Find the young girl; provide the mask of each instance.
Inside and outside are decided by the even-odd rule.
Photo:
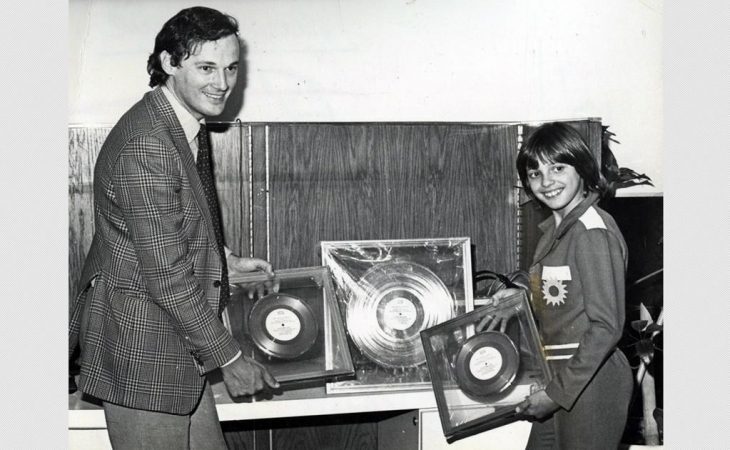
[[[625,321],[624,280],[627,257],[626,244],[613,218],[597,206],[597,202],[606,189],[606,184],[589,149],[576,130],[563,123],[548,123],[537,128],[522,146],[517,158],[517,170],[528,195],[551,210],[553,215],[538,226],[542,232],[530,270],[531,300],[546,357],[554,375],[545,389],[534,393],[517,407],[517,412],[534,421],[527,449],[617,449],[622,436],[633,386],[631,371],[626,357],[617,347]],[[501,291],[499,298],[514,292]]]

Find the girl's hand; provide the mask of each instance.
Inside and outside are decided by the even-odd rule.
[[[507,323],[514,313],[514,311],[509,311],[503,310],[486,316],[479,322],[476,328],[477,333],[483,331],[486,326],[486,331],[494,331],[499,325],[499,331],[503,333],[506,331]],[[489,300],[485,306],[498,306],[501,300],[519,293],[521,289],[511,288],[507,288],[496,292]]]
[[[548,417],[558,410],[561,407],[547,395],[544,390],[539,390],[525,399],[526,400],[516,406],[515,413],[531,417],[538,420]]]

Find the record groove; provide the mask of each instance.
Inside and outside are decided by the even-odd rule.
[[[480,332],[466,340],[462,345],[456,357],[455,364],[455,371],[458,385],[463,392],[474,397],[480,398],[492,396],[501,393],[511,386],[517,374],[519,366],[519,353],[514,343],[506,334],[496,331]]]
[[[400,261],[377,264],[372,267],[360,278],[353,296],[347,306],[347,328],[354,342],[364,355],[374,362],[386,368],[409,367],[420,365],[426,361],[419,332],[453,317],[453,298],[443,282],[429,269],[416,263]]]
[[[270,356],[282,359],[293,359],[305,354],[313,347],[319,331],[319,327],[315,315],[309,306],[299,297],[286,294],[274,293],[266,296],[256,302],[250,311],[248,320],[250,337],[254,343],[261,351]]]

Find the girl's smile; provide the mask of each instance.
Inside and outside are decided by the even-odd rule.
[[[573,166],[563,163],[540,161],[538,167],[534,169],[528,169],[527,174],[531,190],[537,199],[552,210],[558,223],[576,206],[584,199],[584,188],[582,179]]]

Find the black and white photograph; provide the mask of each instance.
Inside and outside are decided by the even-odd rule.
[[[54,158],[16,148],[31,159],[4,181],[8,193],[29,186],[19,201],[53,218],[10,213],[5,224],[32,237],[7,240],[7,261],[36,260],[34,279],[8,298],[26,319],[34,305],[47,304],[49,331],[26,331],[28,349],[16,331],[9,345],[35,377],[9,374],[7,384],[50,377],[64,446],[71,449],[444,450],[716,448],[713,422],[727,413],[727,387],[713,390],[715,355],[729,343],[721,325],[709,326],[702,321],[730,313],[694,286],[718,284],[720,261],[703,249],[726,254],[725,219],[703,218],[700,209],[727,215],[727,195],[704,185],[728,162],[693,150],[724,135],[711,86],[670,68],[677,62],[711,60],[709,48],[722,48],[716,59],[728,61],[715,22],[684,30],[686,24],[712,15],[708,6],[678,16],[663,0],[578,1],[502,0],[208,0],[67,0],[61,8],[59,37],[50,32],[37,46],[56,48],[61,64],[42,64],[44,91],[10,86],[9,106],[30,92],[39,102],[46,91],[58,93],[57,132],[32,110],[17,114],[25,124],[14,131],[30,141],[36,125],[61,138],[49,143]],[[694,141],[672,134],[685,128],[682,112],[696,117],[717,136]],[[42,447],[33,434],[8,437],[9,448]],[[690,187],[708,190],[680,204],[670,195]],[[687,410],[700,411],[698,433],[688,438]],[[678,92],[714,106],[680,103],[667,94]],[[17,400],[22,417],[33,417],[34,399]],[[712,413],[699,403],[711,397],[724,406]],[[678,237],[676,221],[696,231]],[[711,45],[685,39],[685,35],[712,39]],[[696,241],[696,251],[675,248]],[[47,352],[55,368],[41,366]],[[8,13],[17,30],[22,19]]]
[[[439,429],[433,392],[418,333],[463,313],[464,296],[438,288],[448,283],[407,254],[388,247],[369,252],[358,245],[341,264],[365,258],[381,264],[377,275],[331,270],[335,282],[349,275],[348,293],[337,290],[352,348],[355,376],[331,386],[379,385],[387,394],[366,390],[343,401],[332,386],[283,391],[272,370],[223,326],[225,302],[265,302],[277,279],[272,271],[316,265],[320,241],[470,237],[472,272],[483,270],[525,277],[552,382],[528,384],[518,404],[523,420],[460,442],[468,448],[617,448],[622,443],[660,445],[662,437],[662,327],[661,2],[584,3],[488,2],[226,2],[191,7],[171,1],[145,2],[134,8],[119,1],[70,1],[71,66],[69,84],[69,257],[70,341],[72,409],[90,419],[70,422],[72,443],[134,448],[149,444],[196,448],[322,448],[318,441],[328,435],[330,448],[349,448],[353,433],[370,448],[440,448],[448,446]],[[281,350],[317,334],[315,322],[281,299],[248,318],[251,336]],[[250,296],[230,296],[229,279],[238,271],[269,272]],[[510,282],[481,299],[488,305],[518,286]],[[262,430],[245,422],[270,419],[268,443],[255,438]],[[419,424],[400,431],[398,424],[419,412]],[[483,357],[482,365],[507,364],[506,360]]]

